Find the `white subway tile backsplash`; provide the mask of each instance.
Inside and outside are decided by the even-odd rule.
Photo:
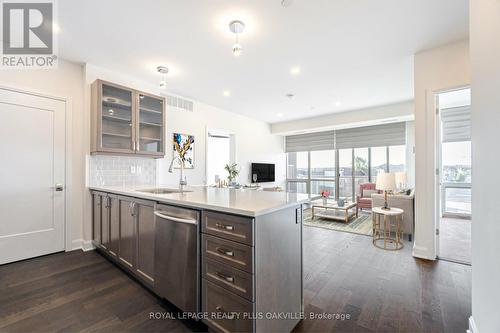
[[[121,156],[93,155],[90,158],[90,178],[89,182],[91,186],[118,186],[131,187],[156,186],[156,160],[148,158]]]

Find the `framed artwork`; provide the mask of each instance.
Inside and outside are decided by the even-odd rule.
[[[194,169],[194,136],[192,135],[177,133],[173,133],[173,156],[174,158],[178,156],[181,158],[184,163],[184,169]],[[180,168],[180,166],[176,163],[174,168]]]

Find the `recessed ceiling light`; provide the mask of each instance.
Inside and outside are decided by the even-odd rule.
[[[295,97],[296,96],[292,93],[287,93],[285,96],[290,99],[294,99]]]
[[[336,107],[340,107],[342,105],[341,101],[336,101],[335,104]]]
[[[223,90],[223,96],[228,97],[232,94],[231,93],[229,90],[225,90],[224,92]]]
[[[295,66],[290,69],[290,74],[293,75],[299,75],[301,72],[301,68],[299,66]]]
[[[277,113],[276,116],[279,117],[283,117],[284,114],[282,113]]]

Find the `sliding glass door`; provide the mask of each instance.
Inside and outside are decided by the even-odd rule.
[[[309,152],[293,152],[287,154],[287,192],[298,193],[309,193]]]
[[[353,149],[342,149],[338,150],[339,160],[339,190],[338,197],[343,198],[352,199],[353,197]]]
[[[360,195],[359,185],[364,183],[368,183],[370,181],[369,172],[369,148],[358,148],[354,150],[354,180],[355,196]]]
[[[334,197],[336,188],[335,183],[336,176],[335,159],[335,150],[326,150],[322,151],[314,151],[310,152],[310,168],[311,172],[310,176],[310,194],[318,194],[322,191],[327,191],[331,193],[332,197]]]

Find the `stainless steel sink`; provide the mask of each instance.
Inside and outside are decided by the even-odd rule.
[[[145,189],[137,190],[135,191],[141,192],[155,194],[169,194],[174,193],[193,192],[189,190],[184,190],[168,188],[154,188],[152,189]]]

